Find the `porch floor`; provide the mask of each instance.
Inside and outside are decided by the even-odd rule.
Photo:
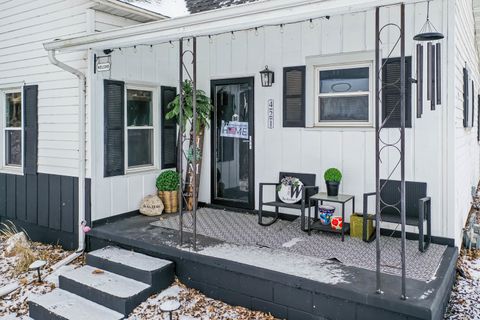
[[[281,220],[268,227],[259,226],[255,215],[208,208],[202,208],[197,211],[197,234],[220,240],[230,244],[268,248],[326,260],[336,261],[349,266],[353,266],[375,271],[376,267],[376,257],[375,242],[367,243],[357,238],[346,236],[343,243],[340,235],[323,232],[312,232],[311,236],[300,230],[300,217],[292,222]],[[413,279],[424,281],[430,281],[434,276],[447,246],[432,244],[424,254],[418,250],[418,241],[407,240],[406,250],[407,270],[407,277]],[[382,272],[401,276],[401,246],[400,239],[386,236],[381,236]],[[163,216],[159,221],[155,221],[151,225],[175,230],[179,230],[179,217],[175,216]],[[192,233],[192,215],[188,213],[184,217],[184,230]]]
[[[176,225],[178,217],[170,216],[161,220],[137,215],[114,220],[94,227],[88,236],[89,249],[93,249],[112,244],[176,262],[176,276],[188,286],[195,288],[215,299],[219,299],[231,304],[268,312],[279,318],[298,319],[442,319],[455,276],[456,248],[433,245],[426,255],[417,255],[418,250],[415,241],[409,251],[409,269],[424,268],[421,273],[412,272],[407,280],[408,301],[400,300],[401,280],[396,267],[388,268],[389,272],[381,275],[383,294],[375,293],[375,273],[369,266],[369,259],[374,264],[375,243],[365,244],[360,240],[347,237],[343,245],[338,234],[314,234],[310,237],[299,229],[298,222],[281,221],[270,227],[260,227],[264,235],[259,235],[251,228],[257,228],[255,216],[242,215],[232,218],[231,213],[208,209],[199,213],[197,252],[192,251],[191,245],[179,246],[178,242],[179,236]],[[220,217],[230,218],[228,227],[221,224],[213,230],[222,230],[224,236],[216,234],[217,239],[203,235],[209,231],[202,217],[221,223]],[[389,238],[381,240],[395,251],[399,239]],[[237,226],[244,219],[253,219],[248,228]],[[327,245],[331,253],[320,257],[316,256]],[[185,243],[191,243],[191,234],[185,233]],[[353,259],[347,259],[349,254],[355,255]],[[330,261],[327,257],[336,258]],[[387,259],[394,259],[393,255]]]

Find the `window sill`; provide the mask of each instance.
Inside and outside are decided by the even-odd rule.
[[[161,170],[158,167],[154,166],[144,166],[146,167],[142,167],[130,168],[126,170],[126,174],[124,175],[131,175],[142,174],[146,174],[156,172]]]
[[[17,175],[23,176],[24,175],[24,171],[23,168],[7,167],[2,167],[4,168],[0,168],[0,173],[6,174]]]

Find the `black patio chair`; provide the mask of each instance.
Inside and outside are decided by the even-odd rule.
[[[431,242],[431,198],[427,196],[427,184],[422,182],[413,182],[407,181],[405,188],[406,214],[406,225],[418,226],[419,232],[419,249],[422,253],[426,250]],[[380,209],[382,222],[401,223],[400,211],[400,181],[394,180],[380,180],[381,190],[381,200]],[[375,238],[374,234],[371,239],[367,239],[367,220],[375,220],[376,215],[368,215],[368,198],[377,194],[373,192],[364,194],[363,203],[363,241],[371,241]],[[427,222],[427,238],[425,242],[424,227],[425,219]]]
[[[301,211],[301,228],[303,231],[307,231],[305,227],[305,209],[309,202],[310,197],[319,192],[319,188],[315,185],[316,175],[314,174],[284,172],[280,172],[279,177],[279,181],[275,183],[259,183],[259,200],[258,223],[263,226],[269,226],[275,223],[279,218],[279,208],[296,209]],[[293,204],[288,204],[281,201],[278,196],[276,188],[284,177],[297,177],[304,185],[301,200]],[[275,197],[275,201],[265,202],[263,200],[264,186],[274,186]],[[265,223],[263,221],[263,207],[266,206],[275,207],[275,214],[272,221]]]

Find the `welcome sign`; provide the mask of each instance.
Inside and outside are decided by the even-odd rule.
[[[231,121],[226,123],[226,122],[222,120],[221,128],[221,132],[220,136],[223,137],[237,138],[244,139],[249,139],[248,122]]]

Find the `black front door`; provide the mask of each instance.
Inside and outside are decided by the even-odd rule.
[[[211,177],[212,193],[212,203],[232,207],[254,209],[254,90],[254,77],[218,80],[211,81],[211,95],[214,107],[212,119],[212,173]]]

